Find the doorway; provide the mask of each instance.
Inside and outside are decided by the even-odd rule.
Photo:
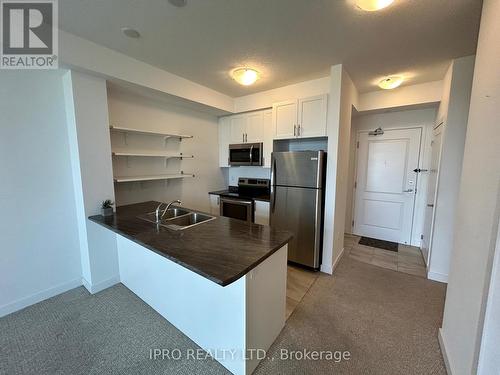
[[[434,221],[434,212],[437,195],[438,177],[439,165],[441,158],[441,147],[444,124],[440,123],[433,131],[433,139],[431,142],[431,158],[428,183],[427,198],[425,209],[424,224],[423,229],[421,250],[426,264],[428,267],[429,263],[430,250],[432,238],[432,233]]]
[[[422,132],[422,128],[406,128],[404,129],[385,130],[380,133],[362,131],[358,132],[354,212],[354,234],[404,244],[410,244],[412,233],[418,173],[414,171],[419,165]]]

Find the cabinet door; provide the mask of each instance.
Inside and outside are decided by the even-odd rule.
[[[210,213],[213,215],[219,216],[220,214],[220,199],[219,195],[209,194],[210,204]]]
[[[263,142],[264,138],[264,129],[263,110],[258,112],[254,112],[247,114],[246,129],[246,142],[250,143]]]
[[[297,124],[297,100],[292,100],[273,104],[273,124],[275,131],[275,138],[278,139],[294,138],[296,135],[295,128]]]
[[[246,125],[247,119],[246,115],[236,115],[238,116],[234,116],[230,117],[231,139],[231,143],[233,144],[244,143],[244,135],[246,131]]]
[[[219,133],[219,167],[229,167],[228,161],[229,157],[229,147],[231,135],[230,120],[227,116],[219,119],[219,125],[218,129]]]
[[[327,105],[327,94],[298,99],[298,124],[300,127],[298,131],[300,137],[315,137],[326,136]]]
[[[273,150],[273,138],[272,115],[272,110],[266,110],[263,114],[264,133],[263,152],[263,168],[271,168],[271,154]]]
[[[262,201],[256,200],[255,203],[255,216],[254,220],[256,224],[265,225],[269,225],[269,220],[270,206],[269,202]]]

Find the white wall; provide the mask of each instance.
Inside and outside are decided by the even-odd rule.
[[[474,65],[474,55],[453,60],[451,71],[450,90],[447,97],[445,92],[443,103],[438,114],[438,122],[444,121],[444,133],[442,143],[437,192],[434,211],[434,221],[428,269],[429,277],[439,281],[447,281],[453,245],[453,233],[455,221],[464,146],[467,129],[467,122]]]
[[[356,165],[356,140],[358,131],[366,131],[373,130],[379,127],[386,129],[391,129],[415,127],[422,127],[422,136],[420,156],[420,166],[415,166],[411,169],[419,167],[423,169],[429,169],[430,157],[430,145],[433,127],[436,115],[436,108],[426,108],[428,109],[406,110],[382,113],[363,114],[359,114],[352,118],[352,122],[350,148],[349,171],[347,198],[347,206],[345,220],[346,224],[345,229],[346,233],[351,233],[352,227],[354,200],[354,188]],[[412,240],[413,246],[420,246],[420,238],[423,228],[423,217],[425,210],[425,202],[427,190],[427,178],[428,174],[422,173],[418,175],[418,180]]]
[[[325,203],[324,232],[322,261],[321,270],[331,274],[343,253],[343,247],[348,179],[349,151],[351,128],[351,117],[353,109],[357,104],[358,98],[358,93],[348,74],[340,64],[331,68],[329,99],[327,120],[328,152]]]
[[[64,78],[68,136],[71,150],[71,155],[70,159],[73,167],[74,195],[76,201],[82,269],[82,282],[91,293],[95,293],[118,282],[119,278],[116,237],[114,233],[87,219],[91,215],[100,214],[100,203],[106,199],[114,199],[109,131],[106,83],[104,79],[86,74],[75,72],[68,72]]]
[[[359,100],[356,107],[359,112],[393,108],[400,107],[413,107],[421,105],[426,105],[430,103],[438,103],[441,99],[443,88],[443,81],[434,81],[425,83],[401,87],[391,90],[380,90],[359,95]]]
[[[194,159],[169,159],[166,167],[164,158],[130,158],[121,157],[113,157],[114,173],[117,175],[141,175],[185,172],[195,174],[195,178],[190,178],[162,181],[152,181],[115,184],[117,204],[121,205],[151,200],[156,200],[166,202],[177,199],[181,200],[184,206],[204,211],[209,211],[209,201],[207,192],[224,188],[227,184],[225,175],[218,165],[218,122],[215,116],[195,111],[187,108],[146,97],[124,90],[110,88],[108,101],[110,124],[117,126],[193,135],[192,139],[185,139],[180,142],[176,139],[170,139],[166,143],[162,137],[144,136],[132,134],[127,135],[127,145],[123,134],[115,133],[111,135],[113,150],[164,150],[194,155]]]
[[[0,232],[0,316],[4,315],[77,286],[81,284],[79,247],[72,174],[70,159],[70,150],[66,133],[66,123],[63,88],[62,71],[1,71],[0,76],[0,173],[1,177],[0,190]]]
[[[500,22],[500,2],[496,0],[484,0],[469,114],[458,205],[454,235],[454,244],[441,335],[443,346],[453,375],[468,374],[475,373],[476,369],[483,325],[486,300],[489,292],[492,262],[497,236],[499,218],[500,134],[498,123],[500,116],[500,76],[497,71],[500,64]],[[498,284],[491,284],[498,290]],[[498,344],[496,348],[498,354]]]

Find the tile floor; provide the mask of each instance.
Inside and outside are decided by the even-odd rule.
[[[298,266],[288,265],[287,278],[286,318],[287,320],[301,300],[317,279],[319,272],[310,271],[299,267]]]
[[[406,245],[399,244],[398,252],[390,251],[358,244],[360,237],[355,235],[345,234],[344,242],[345,250],[344,256],[348,256],[353,259],[366,263],[396,271],[405,273],[426,278],[426,269],[424,261],[419,248]]]

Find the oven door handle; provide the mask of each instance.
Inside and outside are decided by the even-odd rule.
[[[230,199],[225,198],[221,197],[221,203],[230,203],[242,205],[251,206],[253,203],[253,201],[238,200]]]

